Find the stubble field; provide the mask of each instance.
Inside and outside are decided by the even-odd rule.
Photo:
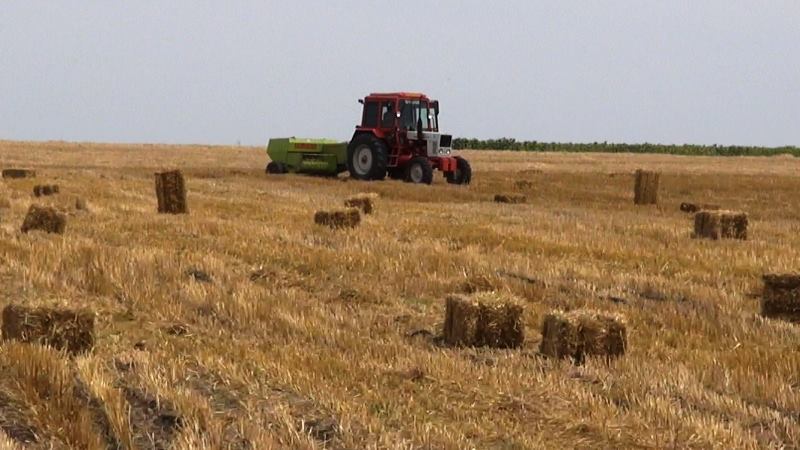
[[[96,314],[97,341],[92,353],[72,358],[43,347],[7,341],[0,348],[0,447],[18,448],[443,448],[795,448],[800,446],[800,329],[788,323],[759,317],[762,273],[800,271],[800,159],[791,157],[733,158],[631,155],[465,152],[475,171],[471,186],[449,186],[438,174],[432,187],[392,181],[367,183],[306,176],[266,176],[263,148],[0,142],[0,167],[36,168],[38,178],[0,181],[0,303],[87,308]],[[449,348],[438,343],[447,294],[480,291],[516,296],[525,304],[526,341],[520,350]],[[614,361],[590,360],[580,366],[538,355],[542,319],[549,311],[585,307],[618,313],[628,319],[628,354]],[[692,240],[691,218],[677,209],[682,201],[713,203],[750,213],[748,241]],[[331,230],[312,223],[315,210],[340,207],[344,198],[360,192],[377,192],[376,211],[353,230]],[[188,189],[189,215],[158,215],[152,173],[173,167],[184,171]],[[66,234],[20,233],[19,227],[30,204],[51,204],[69,212]],[[638,168],[661,170],[661,205],[654,207],[633,206],[633,171]],[[491,202],[496,193],[524,193],[529,201],[518,206]],[[59,184],[58,196],[33,198],[34,184]],[[88,211],[74,210],[76,197],[88,201]]]

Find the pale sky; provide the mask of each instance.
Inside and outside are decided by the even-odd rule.
[[[529,140],[587,142],[593,141],[765,145],[800,145],[800,0],[730,0],[480,1],[460,0],[352,1],[201,1],[179,0],[96,1],[4,0],[0,5],[0,139],[231,144],[263,145],[271,137],[294,136],[348,139],[361,114],[357,99],[372,91],[422,91],[441,101],[441,129],[456,136],[487,138],[506,136]]]

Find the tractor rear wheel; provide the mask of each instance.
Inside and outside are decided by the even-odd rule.
[[[414,157],[409,163],[406,169],[406,174],[405,178],[406,182],[431,184],[433,180],[433,169],[429,160],[425,157]]]
[[[453,184],[469,184],[471,180],[472,173],[470,164],[466,159],[457,156],[455,158],[457,162],[457,167],[455,171],[446,173],[446,178],[448,183]]]
[[[389,151],[387,145],[380,139],[371,134],[362,134],[354,138],[348,146],[347,164],[351,177],[362,180],[381,180],[386,177]]]
[[[271,161],[266,167],[266,172],[270,174],[283,174],[287,172],[287,170],[284,164],[279,162]]]

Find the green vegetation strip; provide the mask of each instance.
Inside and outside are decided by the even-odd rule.
[[[794,146],[772,147],[701,145],[668,145],[644,143],[640,144],[628,144],[603,142],[585,143],[549,143],[533,141],[518,141],[512,138],[505,138],[481,140],[472,138],[454,138],[453,143],[453,149],[499,150],[541,152],[583,152],[616,153],[669,154],[680,155],[717,156],[771,156],[785,154],[800,156],[800,148]]]

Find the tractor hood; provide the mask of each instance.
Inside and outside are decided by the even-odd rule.
[[[452,152],[452,135],[436,132],[424,131],[422,134],[422,140],[426,141],[427,155],[430,157],[449,156]],[[417,132],[409,132],[408,135],[410,140],[417,140]]]

